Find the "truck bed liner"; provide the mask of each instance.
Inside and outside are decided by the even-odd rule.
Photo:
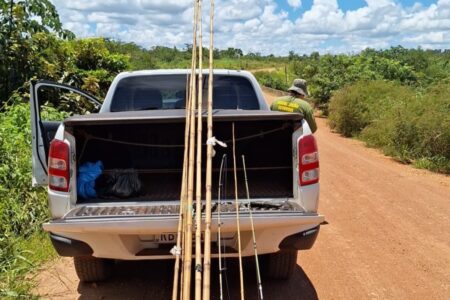
[[[76,141],[77,168],[87,162],[102,162],[104,169],[102,176],[95,184],[99,192],[97,197],[90,199],[78,198],[76,203],[115,202],[127,201],[134,202],[161,201],[179,201],[184,151],[184,135],[185,127],[181,113],[177,122],[158,123],[160,113],[158,118],[152,119],[155,123],[145,125],[143,120],[124,124],[117,120],[108,124],[101,124],[73,123],[69,129],[66,125],[66,131],[71,131]],[[297,115],[272,112],[264,112],[271,117],[260,120],[248,120],[249,112],[228,111],[232,121],[214,123],[214,134],[218,139],[226,143],[228,147],[215,147],[216,154],[213,159],[213,174],[212,183],[213,199],[217,199],[219,173],[222,157],[227,154],[228,160],[224,165],[226,172],[223,178],[223,199],[230,199],[234,192],[234,186],[232,156],[232,123],[235,124],[235,132],[238,185],[238,197],[242,199],[246,198],[241,159],[241,154],[246,156],[250,195],[252,199],[263,199],[272,198],[285,199],[294,197],[293,178],[293,150],[295,146],[291,136],[298,127]],[[126,199],[115,197],[111,200],[111,193],[102,193],[109,181],[104,179],[110,178],[112,174],[121,174],[124,169],[136,174],[141,182],[141,189]],[[203,158],[202,171],[206,172],[206,146],[204,141],[202,152]],[[205,131],[201,140],[207,140]],[[152,115],[152,110],[147,114]],[[204,173],[202,179],[206,177]]]

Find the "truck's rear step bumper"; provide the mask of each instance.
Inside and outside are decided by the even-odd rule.
[[[160,205],[146,205],[138,204],[131,205],[119,204],[80,206],[75,208],[62,219],[54,220],[44,224],[44,229],[59,237],[58,246],[62,241],[73,241],[92,250],[92,255],[98,257],[129,260],[146,259],[169,259],[174,257],[167,251],[176,240],[172,239],[170,243],[161,243],[154,237],[161,236],[176,236],[179,218],[178,213],[179,208],[175,203]],[[305,213],[294,205],[278,205],[266,206],[255,204],[252,208],[254,224],[259,252],[262,254],[275,252],[282,248],[291,248],[306,249],[305,246],[299,246],[296,240],[303,237],[293,235],[304,232],[311,234],[311,229],[316,228],[324,221],[324,217],[315,213]],[[221,229],[224,246],[236,249],[236,213],[232,204],[228,203],[221,206]],[[240,225],[243,255],[248,256],[253,255],[253,250],[250,215],[247,206],[240,205]],[[213,246],[217,237],[218,223],[217,205],[212,215],[212,229]],[[231,257],[237,255],[231,248],[226,254]],[[66,248],[75,245],[71,242]],[[284,241],[289,236],[293,237]]]
[[[155,216],[133,216],[111,217],[73,218],[55,220],[43,224],[44,230],[51,232],[92,233],[133,234],[164,233],[172,233],[176,232],[179,217],[176,215],[163,215]],[[260,229],[298,225],[316,225],[324,222],[324,217],[316,214],[309,214],[297,212],[267,212],[263,213],[253,214],[254,224],[256,230]],[[236,230],[236,218],[235,214],[221,214],[222,224],[220,229],[224,232],[232,232]],[[248,231],[252,229],[248,212],[240,212],[240,227],[242,231]],[[217,215],[215,212],[212,217],[212,231],[217,231]]]

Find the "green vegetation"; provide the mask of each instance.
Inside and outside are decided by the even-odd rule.
[[[339,54],[337,55],[313,53],[308,55],[299,56],[291,52],[287,58],[278,58],[279,65],[276,70],[270,72],[256,73],[257,77],[262,84],[275,88],[286,88],[291,82],[293,78],[303,78],[308,81],[310,94],[317,107],[321,109],[327,114],[329,101],[333,93],[347,85],[362,80],[378,80],[393,81],[420,91],[432,84],[449,77],[450,73],[450,51],[412,49],[408,49],[398,46],[390,49],[382,50],[367,49],[358,54],[352,55]]]
[[[28,81],[34,78],[45,79],[71,84],[80,88],[84,88],[100,97],[104,96],[111,81],[115,74],[128,68],[128,56],[117,53],[110,53],[107,47],[107,41],[101,38],[76,40],[74,34],[63,29],[54,6],[47,0],[11,1],[0,0],[0,105],[13,96],[24,97],[28,90]]]
[[[287,91],[287,90],[290,86],[291,82],[287,80],[286,79],[286,75],[281,72],[277,70],[272,72],[262,71],[254,72],[254,74],[260,84],[269,87],[280,90]]]
[[[31,147],[29,115],[29,104],[18,104],[5,107],[4,112],[0,114],[0,159],[1,163],[0,170],[0,281],[0,297],[22,295],[26,294],[30,286],[27,282],[23,280],[23,276],[32,268],[36,266],[42,259],[50,257],[54,251],[48,246],[48,241],[40,231],[41,224],[47,219],[46,190],[42,188],[36,189],[31,187]],[[54,118],[59,117],[55,111],[51,110],[45,113]]]
[[[74,85],[86,89],[100,97],[104,95],[114,75],[128,67],[128,57],[117,53],[110,53],[104,39],[95,39],[75,40],[73,34],[63,29],[54,6],[48,0],[31,0],[29,1],[0,1],[0,162],[0,298],[15,297],[27,297],[31,286],[24,276],[41,262],[55,254],[47,238],[41,231],[41,225],[48,217],[46,188],[31,188],[31,133],[28,101],[29,97],[29,80],[35,78],[49,79]],[[58,113],[55,108],[68,107],[69,102],[62,99],[57,103],[49,103],[43,112],[47,119],[62,119],[66,114]]]
[[[354,84],[347,86],[335,93],[330,103],[329,123],[332,128],[346,136],[360,138],[370,146],[380,148],[387,154],[403,162],[412,163],[417,167],[450,174],[450,97],[450,81],[445,81],[432,85],[421,93],[410,87],[402,86],[398,83],[379,81],[361,81]]]
[[[42,263],[56,256],[56,254],[47,235],[42,232],[36,232],[24,238],[19,238],[10,241],[7,251],[11,253],[7,260],[2,261],[2,265],[0,265],[1,280],[0,287],[0,295],[1,299],[7,299],[26,298],[24,299],[35,298],[30,293],[31,288],[36,284],[32,280],[35,274],[33,271],[37,269]]]
[[[155,46],[148,50],[133,43],[125,43],[107,39],[105,40],[108,50],[112,53],[119,53],[129,57],[129,70],[155,69],[170,68],[181,68],[183,69],[190,68],[191,63],[192,45],[186,44],[184,49],[172,48],[160,46]],[[262,56],[258,54],[251,53],[244,55],[241,49],[229,48],[224,50],[214,49],[214,64],[215,68],[246,70],[255,70],[279,66],[282,59],[272,56]],[[204,67],[207,68],[209,49],[203,48]]]
[[[63,29],[56,10],[49,0],[12,1],[0,0],[0,97],[3,101],[5,95],[9,95],[26,81],[30,79],[32,74],[38,76],[47,71],[52,72],[56,71],[54,61],[63,62],[65,53],[64,49],[60,48],[54,54],[55,46],[59,41],[57,37],[64,38],[73,38],[73,33]],[[50,29],[52,32],[51,36],[49,33]]]

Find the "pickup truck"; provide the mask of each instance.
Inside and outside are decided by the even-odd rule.
[[[70,86],[47,81],[32,81],[30,97],[31,105],[33,186],[47,185],[51,220],[42,226],[49,234],[58,255],[72,257],[80,281],[97,281],[106,279],[111,273],[115,260],[132,260],[175,259],[170,250],[176,243],[183,155],[185,117],[186,83],[191,70],[148,70],[120,73],[113,81],[103,102],[85,92]],[[217,203],[219,168],[224,153],[231,159],[232,122],[235,126],[237,158],[245,154],[251,205],[247,201],[242,165],[238,164],[238,194],[240,206],[240,224],[243,256],[254,256],[249,208],[253,215],[258,253],[263,256],[263,266],[267,275],[277,278],[289,278],[295,270],[298,250],[310,249],[315,241],[324,217],[318,213],[319,185],[319,158],[316,142],[306,121],[298,114],[270,111],[260,87],[252,74],[244,71],[214,70],[213,103],[214,136],[230,146],[225,148],[216,147],[213,168],[212,257],[218,257],[217,239],[218,219]],[[99,194],[95,197],[82,197],[77,189],[80,166],[101,161],[103,174],[132,170],[139,181],[140,190],[125,197]],[[221,232],[224,258],[238,257],[232,160],[228,159],[221,200]],[[48,105],[49,90],[55,89],[83,99],[99,108],[99,112],[82,115],[75,114],[61,121],[45,120],[44,106]],[[205,70],[203,82],[207,83],[209,74]],[[202,90],[206,96],[207,88],[206,83]],[[206,109],[202,112],[206,124]]]

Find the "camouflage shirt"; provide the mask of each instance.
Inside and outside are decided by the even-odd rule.
[[[306,121],[307,121],[310,128],[313,133],[317,130],[317,126],[314,117],[313,113],[313,109],[307,101],[291,96],[285,96],[275,99],[271,106],[271,110],[277,111],[288,112],[294,112],[301,113]]]

